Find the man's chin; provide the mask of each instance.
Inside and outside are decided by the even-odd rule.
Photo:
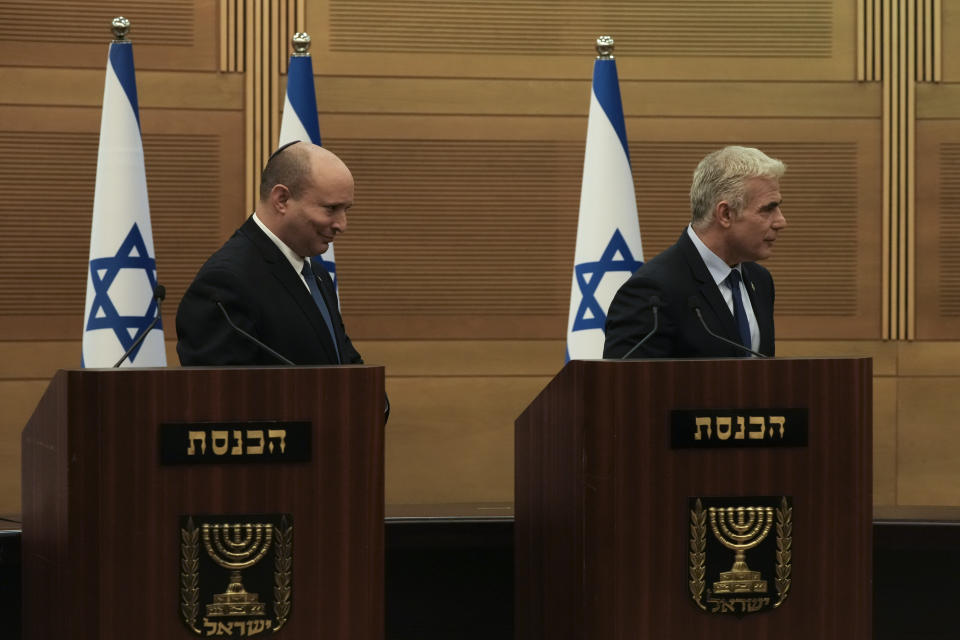
[[[758,254],[754,261],[758,261],[765,260],[769,258],[773,255],[774,251],[774,247],[772,243],[764,245],[758,252]]]

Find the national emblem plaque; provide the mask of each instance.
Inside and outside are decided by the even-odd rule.
[[[786,497],[690,498],[690,547],[688,572],[690,595],[700,609],[711,613],[740,615],[778,608],[788,596],[791,583],[792,557],[792,500]]]
[[[184,622],[194,633],[205,637],[252,636],[279,631],[290,615],[292,595],[292,546],[293,524],[291,514],[267,514],[269,515],[183,516],[180,523],[180,613]]]

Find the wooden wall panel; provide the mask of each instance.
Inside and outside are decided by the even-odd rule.
[[[450,78],[338,76],[319,76],[315,82],[321,126],[324,130],[340,120],[330,120],[330,116],[344,114],[409,115],[532,116],[556,118],[563,116],[577,118],[577,137],[583,136],[591,82],[592,58],[583,55],[570,68],[577,71],[575,79]],[[876,83],[696,81],[684,82],[628,80],[621,78],[620,88],[626,117],[704,117],[881,118],[880,88]],[[502,132],[515,128],[509,119],[499,125]],[[357,126],[366,129],[374,124],[361,122]],[[404,131],[396,131],[395,136],[404,137]],[[703,95],[710,95],[713,100],[705,101]]]
[[[16,91],[4,92],[2,102],[7,105],[93,107],[100,111],[104,89],[104,69],[75,69],[20,67],[0,67],[0,86],[16,87]],[[145,104],[152,108],[233,110],[243,110],[242,76],[235,74],[218,74],[210,72],[182,73],[167,71],[138,71],[136,75],[139,101],[142,109]]]
[[[0,205],[0,331],[7,338],[29,339],[72,338],[82,325],[90,228],[99,132],[90,128],[99,118],[97,111],[76,109],[0,107],[0,115],[6,115],[7,129],[0,132],[0,190],[32,194],[29,199],[6,198]],[[167,288],[166,308],[171,315],[200,264],[243,219],[242,193],[237,184],[241,169],[242,122],[240,112],[193,112],[143,109],[141,113],[146,169],[159,278]]]
[[[897,439],[897,500],[899,504],[953,506],[960,504],[960,474],[957,470],[957,461],[960,454],[960,430],[955,428],[957,415],[960,411],[960,396],[956,393],[958,378],[925,377],[921,378],[903,377],[898,381],[899,393]]]
[[[430,377],[391,377],[387,384],[392,406],[386,439],[387,502],[395,504],[477,502],[510,502],[513,495],[513,420],[548,381],[549,377],[533,378],[514,378],[503,376],[480,378],[459,376],[442,378]]]
[[[79,203],[88,204],[87,211],[91,212],[96,171],[97,135],[93,133],[17,131],[0,131],[0,187],[4,192],[30,194],[28,198],[5,198],[0,201],[0,317],[52,314],[57,315],[82,313],[86,283],[84,257],[89,250],[90,212],[85,217],[77,208]],[[37,238],[43,238],[47,246],[46,250],[38,251]]]
[[[128,38],[135,44],[135,61],[138,69],[215,70],[218,63],[217,39],[219,35],[217,23],[218,0],[166,0],[162,2],[146,0],[33,0],[0,0],[0,66],[76,67],[106,68],[107,45],[112,38],[111,22],[114,17],[124,16],[132,22]]]
[[[616,37],[620,76],[625,79],[739,79],[852,80],[856,74],[855,47],[856,3],[818,0],[707,2],[692,0],[643,0],[628,2],[526,0],[522,2],[484,2],[462,3],[451,0],[416,0],[398,3],[385,0],[307,0],[307,30],[314,36],[317,73],[326,75],[422,76],[540,78],[577,78],[583,57],[593,55],[595,37],[605,33]]]
[[[921,339],[955,339],[960,337],[960,230],[960,120],[923,120],[918,123],[917,196],[917,337]]]
[[[745,0],[735,3],[706,3],[695,0],[638,0],[628,3],[603,2],[599,0],[548,1],[542,0],[517,0],[513,2],[466,3],[455,0],[330,0],[330,51],[355,51],[359,39],[365,51],[431,53],[487,53],[521,55],[563,55],[580,47],[586,38],[614,29],[625,44],[618,48],[617,56],[830,57],[832,50],[833,4],[831,0],[782,0],[773,4],[764,0]]]
[[[898,344],[899,358],[899,365],[898,369],[902,375],[914,377],[919,376],[960,377],[960,343],[949,341],[917,341]]]
[[[955,83],[960,81],[960,69],[949,61],[957,60],[960,55],[960,6],[949,0],[934,0],[940,6],[941,18],[940,22],[941,28],[943,59],[948,62],[943,66],[942,77],[944,82]]]
[[[889,505],[898,504],[898,493],[899,469],[897,464],[898,454],[898,431],[899,425],[898,416],[899,380],[895,377],[878,377],[874,379],[873,394],[873,501],[875,505]],[[926,505],[927,496],[914,496]]]
[[[583,143],[510,140],[473,141],[387,140],[331,140],[328,145],[339,152],[358,178],[357,204],[351,213],[350,238],[337,244],[343,307],[352,315],[425,315],[434,317],[438,326],[447,323],[445,316],[480,315],[496,319],[553,314],[564,315],[569,298],[569,276],[579,194],[578,177],[582,168]],[[559,337],[555,326],[542,337]]]

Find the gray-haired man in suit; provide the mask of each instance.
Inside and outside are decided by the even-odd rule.
[[[731,341],[768,356],[774,355],[774,283],[769,271],[755,262],[769,258],[779,234],[787,224],[781,208],[780,179],[787,169],[783,163],[754,148],[731,146],[707,155],[696,168],[690,193],[692,220],[675,244],[642,266],[620,289],[610,305],[607,317],[604,358],[620,358],[629,353],[653,328],[653,305],[659,309],[659,327],[649,339],[629,355],[634,358],[731,357],[747,356],[748,352],[710,335],[707,329]]]

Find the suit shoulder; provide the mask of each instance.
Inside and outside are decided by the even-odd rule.
[[[633,277],[644,278],[655,278],[661,275],[668,275],[675,274],[679,264],[683,263],[684,259],[679,246],[675,244],[669,247],[650,260],[645,262],[633,275]]]
[[[239,270],[249,263],[256,254],[256,249],[250,239],[237,231],[218,249],[207,259],[201,268],[201,272],[213,269],[222,269]]]

